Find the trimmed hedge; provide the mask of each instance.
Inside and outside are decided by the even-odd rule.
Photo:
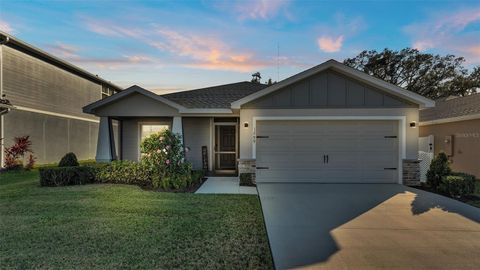
[[[96,179],[98,182],[105,183],[128,184],[143,186],[152,186],[152,178],[155,178],[155,173],[146,164],[141,162],[123,161],[113,161],[113,162],[106,164],[97,172]]]
[[[55,167],[41,168],[39,169],[40,177],[40,186],[57,186],[78,185],[82,185],[96,182],[95,178],[98,168],[94,167],[86,166],[74,166],[70,167]]]
[[[186,191],[190,190],[201,183],[204,175],[204,171],[193,171],[185,175],[178,174],[168,177],[161,178],[160,173],[153,169],[147,164],[142,162],[120,161],[114,161],[110,163],[99,163],[90,165],[66,167],[48,167],[40,168],[40,182],[41,186],[56,186],[77,185],[93,183],[102,183],[125,184],[135,185],[153,189],[159,189],[167,191]]]
[[[454,172],[450,175],[463,177],[465,184],[465,190],[466,194],[471,194],[475,192],[475,185],[476,177],[473,175],[465,173],[459,172]]]
[[[475,189],[475,176],[469,174],[463,173],[453,173],[444,177],[443,177],[438,188],[440,192],[444,193],[452,197],[456,197],[456,198],[473,193]]]

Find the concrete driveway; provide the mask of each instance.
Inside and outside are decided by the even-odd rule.
[[[395,184],[303,184],[259,183],[258,188],[275,265],[277,269],[296,268],[329,269],[480,269],[480,210],[476,208],[445,197]]]

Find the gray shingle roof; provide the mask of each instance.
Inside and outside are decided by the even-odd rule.
[[[480,93],[469,95],[470,96],[461,97],[449,98],[441,100],[437,100],[434,108],[425,109],[420,111],[420,121],[422,122],[448,118],[480,114]]]
[[[179,104],[187,108],[225,108],[229,109],[231,103],[244,97],[268,87],[268,86],[264,84],[245,81],[246,82],[241,82],[223,85],[209,87],[162,95],[162,97]]]

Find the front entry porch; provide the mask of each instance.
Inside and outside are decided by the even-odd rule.
[[[239,137],[238,118],[230,117],[186,117],[182,116],[158,117],[151,116],[147,117],[129,116],[111,116],[100,118],[96,160],[100,162],[109,162],[113,160],[122,160],[139,161],[141,156],[140,147],[142,140],[154,133],[160,132],[165,129],[170,129],[181,136],[186,150],[185,154],[186,160],[190,162],[194,170],[207,170],[207,175],[226,176],[236,176],[239,144]]]

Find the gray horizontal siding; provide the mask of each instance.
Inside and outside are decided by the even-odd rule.
[[[3,55],[3,81],[4,93],[11,102],[18,106],[22,106],[35,109],[87,118],[96,119],[94,116],[82,113],[82,107],[101,98],[101,85],[61,69],[57,67],[19,51],[2,45]]]
[[[242,108],[275,109],[280,109],[297,108],[301,109],[310,108],[403,108],[416,107],[416,105],[410,102],[390,95],[378,89],[373,88],[334,71],[329,70],[320,73],[267,95],[244,105]]]

